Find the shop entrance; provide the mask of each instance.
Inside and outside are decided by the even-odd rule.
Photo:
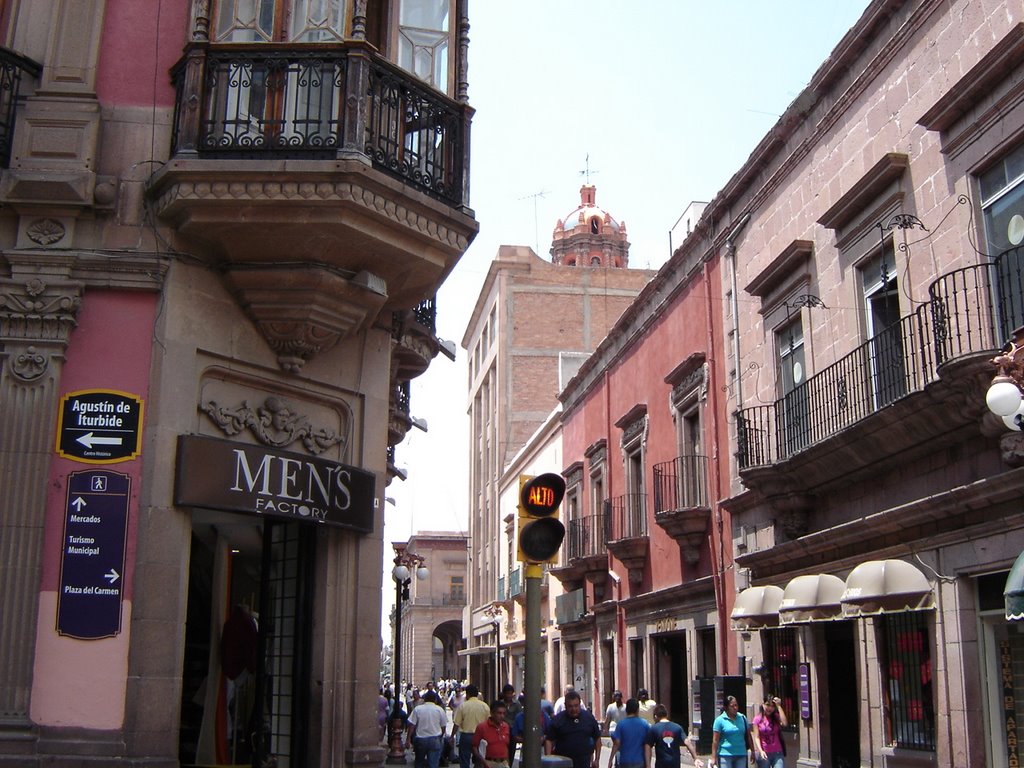
[[[307,524],[197,509],[193,513],[179,744],[179,759],[183,766],[254,766],[258,768],[287,768],[304,765],[307,721],[314,551],[313,530]]]
[[[853,621],[834,621],[826,624],[824,633],[827,652],[827,672],[829,719],[832,726],[829,730],[831,741],[831,765],[835,768],[854,768],[860,764],[859,692],[856,676],[856,664],[850,662],[857,657]],[[788,712],[791,722],[795,722],[796,715]]]
[[[658,703],[664,704],[668,708],[670,719],[688,730],[690,722],[690,705],[688,687],[686,642],[685,631],[654,636],[655,663],[654,678],[654,687],[650,692]]]

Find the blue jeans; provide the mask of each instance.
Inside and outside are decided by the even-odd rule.
[[[718,755],[717,765],[721,768],[746,768],[748,759],[749,758],[745,755],[740,756]]]
[[[472,754],[472,734],[460,731],[459,736],[458,748],[460,768],[472,768],[473,763]]]
[[[767,752],[766,755],[767,759],[763,760],[759,758],[756,760],[758,768],[784,768],[784,753],[780,752]]]
[[[431,736],[429,737],[414,737],[414,748],[417,768],[438,768],[442,751],[442,736]]]

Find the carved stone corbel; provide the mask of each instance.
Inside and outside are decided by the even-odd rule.
[[[76,326],[76,314],[81,302],[82,284],[60,281],[48,283],[38,276],[27,279],[0,279],[0,339],[7,351],[7,363],[10,371],[17,381],[30,384],[43,378],[54,357],[62,358],[72,329]]]

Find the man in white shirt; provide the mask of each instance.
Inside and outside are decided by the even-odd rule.
[[[435,691],[427,690],[423,698],[423,703],[413,709],[408,718],[408,737],[414,748],[417,768],[438,768],[442,752],[443,742],[448,724],[448,718],[445,711],[439,704],[439,698]]]
[[[626,714],[625,704],[624,704],[621,691],[616,690],[612,693],[613,698],[612,702],[607,706],[603,725],[605,735],[611,736],[614,732],[617,724]]]

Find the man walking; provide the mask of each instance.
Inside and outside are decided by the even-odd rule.
[[[492,703],[489,717],[477,727],[472,740],[474,759],[477,765],[487,768],[510,768],[510,728],[505,720],[506,710],[504,701],[500,699]]]
[[[565,709],[554,718],[546,736],[547,752],[568,758],[573,761],[573,768],[598,768],[602,742],[600,725],[590,712],[582,708],[580,694],[573,690],[567,692],[564,698]]]
[[[612,744],[609,762],[613,767],[618,756],[620,768],[646,768],[650,765],[651,747],[649,740],[649,724],[639,716],[639,701],[631,697],[624,706],[625,715],[611,732]]]
[[[604,721],[604,731],[605,735],[610,736],[614,733],[617,723],[623,719],[626,715],[626,709],[622,697],[621,691],[615,690],[612,695],[613,699],[606,709]]]
[[[703,768],[703,763],[697,756],[696,750],[679,724],[669,721],[667,709],[663,704],[654,706],[654,715],[657,719],[656,723],[650,727],[648,737],[649,749],[653,746],[655,757],[655,768],[680,768],[681,763],[680,756],[681,749],[685,746],[694,762],[696,768]]]
[[[516,716],[522,711],[523,707],[521,703],[516,698],[514,685],[509,684],[505,684],[502,690],[501,697],[506,709],[505,720],[510,729],[510,733],[513,728]],[[510,742],[509,753],[509,762],[511,765],[514,761],[517,744],[514,736]]]
[[[446,712],[439,704],[439,697],[435,691],[429,689],[423,697],[423,702],[412,710],[408,718],[409,739],[413,743],[417,768],[438,768],[448,721]]]
[[[490,716],[490,708],[479,697],[479,690],[475,685],[469,684],[464,688],[465,700],[455,710],[453,718],[452,740],[457,744],[460,768],[471,768],[473,761],[473,737],[478,726]]]
[[[653,724],[656,720],[654,713],[654,709],[657,705],[655,701],[649,698],[649,694],[647,689],[641,688],[638,693],[639,709],[640,717],[647,721],[649,724]]]

